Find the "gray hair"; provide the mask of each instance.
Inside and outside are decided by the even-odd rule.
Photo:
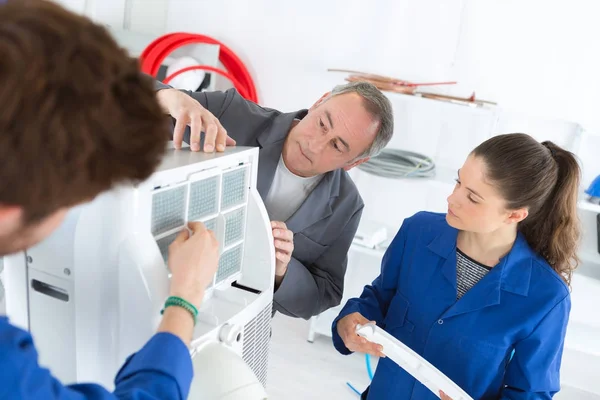
[[[377,87],[370,83],[366,82],[353,82],[336,86],[331,92],[328,98],[347,93],[356,93],[361,96],[364,101],[366,110],[379,122],[379,128],[375,138],[369,147],[356,159],[375,156],[383,150],[392,138],[394,126],[393,112],[391,104],[389,100]]]

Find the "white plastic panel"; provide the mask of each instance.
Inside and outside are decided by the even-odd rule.
[[[154,243],[153,237],[147,233],[129,237],[120,245],[118,260],[118,274],[116,281],[119,282],[118,289],[119,306],[118,341],[118,360],[125,360],[130,354],[143,346],[146,341],[150,339],[155,332],[162,318],[160,312],[169,293],[169,284],[168,271],[164,267],[158,251],[147,251]]]
[[[5,288],[5,293],[4,304],[6,315],[10,317],[12,324],[24,330],[29,330],[28,301],[27,265],[25,251],[7,256],[3,257],[4,269],[2,276]]]
[[[454,400],[473,400],[469,395],[445,375],[423,358],[407,346],[397,339],[372,323],[362,325],[358,325],[356,329],[356,333],[370,341],[379,344],[383,346],[383,353],[399,366],[409,373],[437,396],[439,397],[440,390]]]
[[[260,195],[256,189],[254,187],[249,191],[246,212],[246,226],[252,229],[252,233],[245,236],[244,243],[245,248],[250,250],[244,252],[243,269],[238,281],[239,284],[264,292],[273,292],[274,281],[272,278],[275,272],[274,268],[275,252],[271,225],[269,217]]]
[[[174,188],[161,191],[153,195],[152,202],[152,219],[151,228],[154,235],[159,234],[184,225],[185,218],[186,196],[186,192],[187,186],[180,186]]]
[[[252,370],[241,358],[238,351],[229,345],[214,339],[207,341],[195,349],[192,359],[194,374],[194,379],[190,388],[189,399],[229,399],[262,400],[268,398],[265,388],[257,378]],[[223,379],[224,373],[228,377]]]
[[[61,279],[45,273],[29,269],[29,308],[30,330],[39,353],[39,361],[41,366],[47,367],[51,366],[53,375],[66,384],[74,383],[76,379],[76,350],[73,344],[75,340],[75,307],[73,299],[73,282],[66,279]],[[60,359],[60,363],[52,362]]]

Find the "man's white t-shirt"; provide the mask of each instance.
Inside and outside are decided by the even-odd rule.
[[[265,201],[265,206],[272,221],[280,221],[285,222],[296,212],[312,191],[317,186],[323,175],[318,175],[306,178],[293,174],[286,166],[282,156],[281,155],[274,177],[272,184]]]

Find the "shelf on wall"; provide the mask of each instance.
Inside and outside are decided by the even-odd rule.
[[[437,104],[454,107],[459,107],[465,109],[472,110],[476,112],[489,113],[498,108],[497,106],[492,104],[478,105],[475,103],[467,103],[459,101],[437,99],[426,97],[419,95],[415,95],[386,91],[382,92],[392,101],[396,100],[405,101],[423,102],[431,104]]]

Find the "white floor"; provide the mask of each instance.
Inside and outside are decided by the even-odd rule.
[[[307,342],[308,322],[304,320],[290,318],[277,314],[273,321],[273,330],[267,390],[271,399],[299,400],[325,398],[332,400],[356,400],[360,398],[345,385],[348,381],[360,391],[364,390],[369,381],[366,369],[364,355],[354,354],[350,356],[342,356],[334,349],[329,337],[317,336],[312,344]],[[560,400],[600,400],[600,396],[565,386],[555,399]]]

